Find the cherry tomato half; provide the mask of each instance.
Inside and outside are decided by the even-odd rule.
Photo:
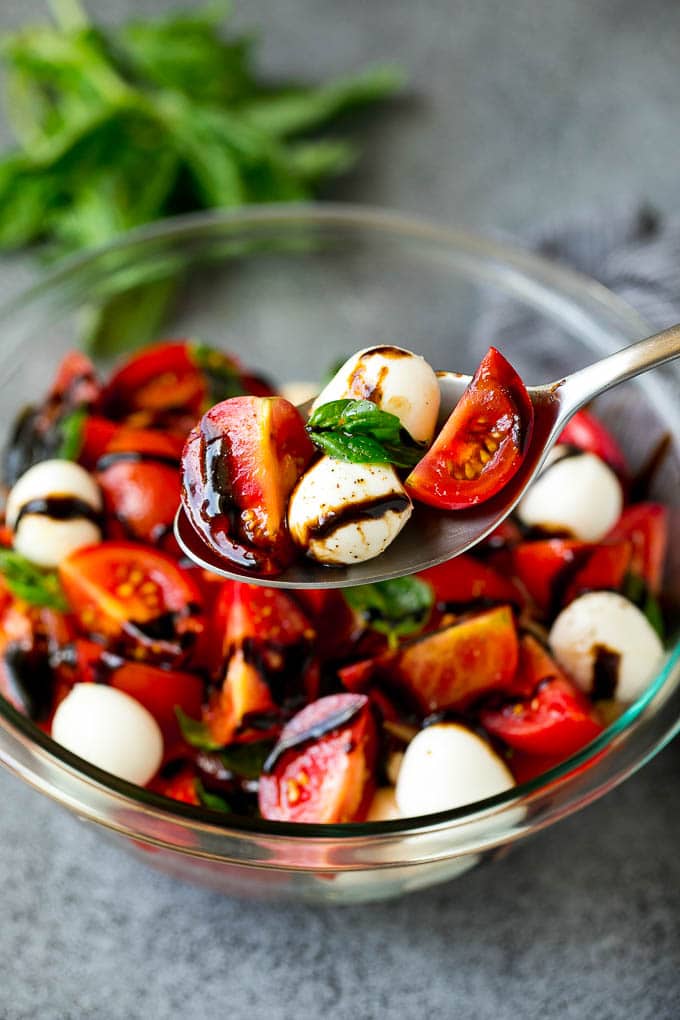
[[[293,556],[293,547],[286,528],[287,499],[293,487],[314,454],[314,448],[306,432],[302,418],[296,408],[282,397],[238,397],[221,402],[206,413],[188,438],[183,455],[182,502],[192,525],[205,541],[222,556],[245,568],[254,568],[263,573],[275,573]]]
[[[617,523],[608,536],[608,540],[629,540],[632,545],[631,571],[645,580],[650,591],[657,595],[662,585],[668,543],[669,523],[669,513],[668,508],[659,503],[643,502],[626,507]]]
[[[374,774],[377,746],[377,733],[368,697],[358,694],[338,694],[323,698],[306,707],[287,724],[269,762],[269,767],[259,780],[259,806],[264,819],[314,823],[339,823],[359,820],[365,815],[374,787]]]
[[[182,442],[176,436],[156,430],[121,427],[112,436],[96,464],[96,476],[103,493],[105,510],[107,517],[107,533],[113,538],[123,538],[160,545],[171,536],[173,520],[180,501],[180,484],[179,471]]]
[[[81,628],[86,635],[106,640],[114,650],[131,651],[137,657],[175,663],[184,657],[202,630],[201,597],[198,587],[170,556],[145,546],[133,543],[108,541],[78,550],[66,558],[59,567],[60,580]]]
[[[406,488],[415,499],[446,510],[462,509],[489,499],[508,483],[522,463],[532,433],[534,412],[527,390],[517,373],[502,355],[492,346],[482,361],[470,384],[430,449],[406,479]]]
[[[569,756],[589,743],[602,732],[603,727],[587,697],[568,680],[549,656],[532,637],[522,639],[522,669],[531,671],[533,677],[541,678],[532,696],[527,699],[513,702],[498,709],[484,709],[480,717],[482,724],[487,731],[519,751],[553,758]]]

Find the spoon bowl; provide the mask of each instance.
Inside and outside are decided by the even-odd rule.
[[[446,512],[416,503],[409,523],[383,553],[373,559],[346,567],[327,566],[302,557],[275,577],[261,576],[230,563],[204,542],[180,506],[174,522],[175,536],[184,553],[199,566],[229,579],[282,588],[341,588],[379,582],[422,571],[452,558],[470,549],[494,531],[512,511],[537,475],[564,427],[577,410],[608,389],[680,356],[680,324],[631,345],[558,381],[528,388],[534,411],[534,425],[529,445],[520,468],[506,486],[492,498],[468,509]],[[439,427],[443,426],[472,377],[456,373],[440,372],[438,376],[441,394]],[[299,407],[304,415],[309,409],[309,403]]]

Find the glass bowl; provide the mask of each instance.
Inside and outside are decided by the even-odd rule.
[[[398,344],[421,351],[435,367],[471,372],[490,343],[498,343],[530,384],[551,380],[651,331],[631,309],[595,282],[542,259],[480,237],[382,211],[344,206],[270,207],[176,219],[136,232],[107,247],[64,264],[2,309],[3,342],[0,348],[0,426],[4,434],[18,409],[43,391],[60,356],[73,344],[87,301],[124,291],[141,279],[160,279],[174,271],[186,272],[190,286],[168,333],[197,336],[236,352],[246,363],[278,380],[319,379],[338,358],[373,343]],[[175,803],[114,778],[62,749],[0,698],[0,759],[11,771],[153,865],[175,875],[234,895],[343,903],[382,898],[449,879],[505,851],[513,843],[592,802],[638,769],[664,746],[680,728],[680,647],[678,643],[644,695],[588,748],[543,776],[497,797],[450,812],[394,822],[332,826],[293,825],[218,815],[208,810]],[[629,453],[634,467],[642,463],[663,433],[671,433],[674,442],[654,482],[654,496],[672,505],[672,534],[680,534],[680,389],[675,369],[666,369],[607,394],[597,408]],[[680,606],[680,544],[672,552],[668,581],[670,605]]]

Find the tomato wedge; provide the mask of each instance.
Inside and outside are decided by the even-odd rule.
[[[465,554],[461,554],[453,559],[422,572],[418,576],[433,587],[436,603],[467,605],[477,602],[515,603],[522,605],[522,597],[517,587],[509,580],[492,568],[481,563],[472,556]]]
[[[512,568],[515,575],[527,591],[537,608],[550,617],[556,614],[563,606],[583,592],[591,590],[619,590],[622,584],[630,563],[631,553],[631,543],[621,541],[595,545],[568,539],[548,539],[519,544],[512,552]]]
[[[518,640],[512,612],[508,606],[502,606],[470,618],[416,640],[399,651],[389,670],[394,680],[411,694],[424,714],[452,708],[461,709],[477,699],[482,694],[495,689],[511,689],[518,663]]]
[[[274,575],[295,553],[286,525],[287,499],[295,484],[314,454],[314,447],[306,432],[303,420],[296,408],[282,397],[263,398],[250,396],[229,399],[210,409],[188,438],[182,461],[182,502],[194,529],[217,553],[244,568]]]
[[[416,466],[406,480],[406,488],[415,499],[445,510],[463,509],[491,498],[507,484],[521,465],[529,443],[533,426],[534,411],[527,390],[519,376],[506,359],[492,346],[482,361],[471,382],[427,454]]]
[[[108,534],[113,538],[123,538],[160,545],[171,535],[173,520],[180,501],[180,483],[179,472],[182,441],[173,435],[156,430],[121,427],[114,433],[96,463],[96,478],[103,492]]]
[[[200,591],[193,581],[170,556],[145,546],[133,543],[107,541],[77,551],[66,558],[59,567],[60,580],[81,628],[86,635],[106,640],[111,651],[132,652],[136,657],[175,663],[185,657],[203,628]]]
[[[517,750],[537,755],[564,758],[584,747],[603,731],[603,727],[587,697],[568,680],[551,658],[532,637],[527,636],[522,639],[521,652],[521,669],[529,673],[533,679],[540,678],[533,694],[530,698],[513,702],[498,709],[486,709],[481,712],[480,720],[487,731]]]
[[[359,820],[364,817],[374,789],[374,774],[377,746],[377,732],[368,697],[358,694],[338,694],[323,698],[306,707],[287,724],[259,782],[259,807],[264,818],[281,821],[319,823],[339,823]]]
[[[213,694],[206,715],[206,720],[216,741],[221,744],[258,740],[277,735],[284,721],[318,693],[319,673],[312,649],[315,633],[307,617],[292,598],[283,591],[236,582],[226,582],[215,607],[215,633],[220,635],[223,659],[226,664],[221,690]]]
[[[229,354],[194,341],[179,340],[159,343],[132,356],[112,377],[104,392],[103,401],[106,414],[117,420],[124,420],[137,427],[184,427],[185,434],[204,410],[212,404],[230,397],[251,392],[267,395],[272,392],[267,383],[257,377],[244,374],[238,360]]]
[[[618,443],[613,436],[592,412],[581,408],[568,423],[559,438],[558,442],[574,446],[584,451],[595,454],[607,463],[619,476],[626,477],[628,473],[628,466],[624,455]]]
[[[617,523],[608,536],[608,540],[629,540],[632,545],[632,560],[630,566],[631,571],[644,579],[650,591],[657,595],[661,589],[668,544],[669,524],[669,512],[667,507],[661,504],[652,502],[643,502],[626,507]]]

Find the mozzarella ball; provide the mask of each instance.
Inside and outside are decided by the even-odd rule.
[[[422,357],[401,348],[389,346],[380,346],[362,350],[348,359],[315,400],[313,409],[331,401],[350,398],[371,400],[385,411],[395,415],[414,440],[430,444],[434,435],[440,406],[440,388],[435,372]]]
[[[80,683],[75,685],[56,710],[52,726],[52,738],[73,753],[120,778],[144,786],[157,772],[163,757],[163,738],[156,720],[141,704],[127,694],[109,686],[91,683]]]
[[[396,800],[394,787],[385,787],[377,790],[372,800],[367,813],[366,820],[375,822],[393,820],[401,817]]]
[[[623,702],[632,702],[644,691],[663,660],[664,650],[658,635],[642,612],[629,600],[614,592],[600,591],[582,595],[569,604],[556,618],[549,635],[549,642],[557,662],[585,692],[596,697],[614,698]]]
[[[288,525],[293,540],[313,558],[325,564],[351,564],[368,560],[381,554],[400,532],[412,513],[412,504],[393,468],[382,464],[354,464],[324,456],[303,475],[293,492],[288,506]]]
[[[590,452],[564,456],[558,447],[553,461],[537,478],[519,504],[517,513],[523,524],[552,531],[567,532],[576,539],[589,542],[598,542],[610,531],[620,516],[623,504],[622,490],[617,476],[602,460]]]
[[[54,459],[37,463],[21,476],[9,493],[6,509],[7,525],[14,530],[14,548],[29,560],[43,567],[55,567],[67,556],[77,549],[101,540],[101,531],[97,522],[83,515],[67,516],[60,518],[56,509],[37,509],[41,500],[78,500],[97,514],[101,511],[102,503],[100,491],[94,480],[84,468],[72,461]]]
[[[511,773],[498,755],[483,739],[459,723],[438,723],[421,730],[407,746],[396,784],[396,801],[402,816],[408,817],[448,810],[487,798],[512,788],[515,784]]]

